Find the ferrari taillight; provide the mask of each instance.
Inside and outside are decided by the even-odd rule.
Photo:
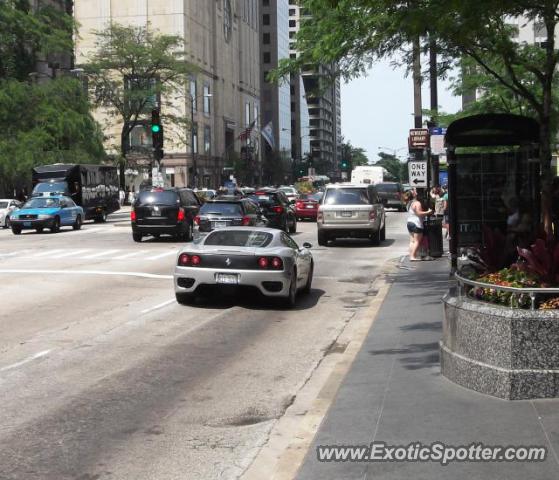
[[[136,214],[135,210],[131,210],[130,215],[131,221],[134,222],[135,222],[137,217],[136,218]]]
[[[178,265],[181,266],[189,266],[191,263],[191,259],[189,255],[185,253],[184,253],[180,255],[178,259]]]
[[[283,270],[283,260],[279,257],[258,257],[258,265],[261,269],[276,270]]]
[[[184,209],[180,208],[179,208],[177,217],[177,221],[184,221],[185,219],[185,213]]]

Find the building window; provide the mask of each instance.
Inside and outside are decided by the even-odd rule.
[[[290,56],[291,59],[295,59],[297,58],[297,54],[295,53],[291,53]]]
[[[209,126],[205,126],[204,129],[204,152],[207,156],[211,154],[211,129]]]
[[[296,20],[289,20],[289,27],[296,27]]]
[[[251,103],[247,102],[245,104],[245,125],[248,126],[250,125],[250,104]]]
[[[270,15],[268,14],[263,14],[262,21],[263,25],[270,25]]]
[[[289,16],[295,16],[296,14],[296,9],[289,9]]]
[[[296,32],[294,31],[290,31],[289,34],[289,38],[291,39],[295,38],[296,34]]]
[[[198,154],[198,127],[197,123],[193,123],[192,126],[192,132],[191,130],[192,138],[191,137],[192,144],[192,150],[194,154]]]
[[[268,6],[270,5],[270,1],[268,0],[262,0],[262,5],[264,6]]]
[[[224,0],[224,8],[223,23],[224,35],[226,42],[230,42],[229,41],[231,37],[232,25],[232,9],[230,0]]]
[[[254,105],[253,114],[254,115],[253,120],[256,122],[258,122],[259,113],[259,109],[257,105]]]
[[[271,56],[270,52],[263,52],[263,63],[268,64],[269,64],[271,60]]]
[[[191,77],[190,82],[190,94],[192,103],[192,107],[195,112],[197,111],[197,86],[196,79],[195,77]]]
[[[203,110],[205,114],[210,114],[211,110],[211,106],[210,104],[211,100],[210,93],[210,86],[206,84],[203,89],[203,93],[204,97],[203,102]]]
[[[266,44],[270,44],[270,33],[263,33],[263,44],[268,45]]]

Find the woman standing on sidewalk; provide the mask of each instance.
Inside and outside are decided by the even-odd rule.
[[[409,203],[407,208],[408,212],[407,222],[407,226],[410,237],[409,253],[410,261],[420,261],[421,259],[416,257],[423,238],[424,228],[423,221],[424,217],[431,215],[433,213],[431,209],[423,212],[421,204],[417,199],[417,191],[413,188],[408,194]]]

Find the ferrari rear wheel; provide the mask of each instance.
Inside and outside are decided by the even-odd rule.
[[[293,270],[288,295],[285,300],[286,306],[290,308],[294,307],[296,305],[297,289],[297,274],[296,270]]]
[[[304,288],[303,289],[303,293],[308,294],[311,292],[312,284],[314,269],[314,263],[311,263],[307,279],[307,281]]]

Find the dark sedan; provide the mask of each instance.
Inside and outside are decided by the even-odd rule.
[[[199,215],[195,217],[195,222],[199,227],[199,232],[209,232],[216,229],[234,226],[257,226],[262,224],[262,219],[256,204],[248,199],[228,199],[208,200],[200,209]]]

